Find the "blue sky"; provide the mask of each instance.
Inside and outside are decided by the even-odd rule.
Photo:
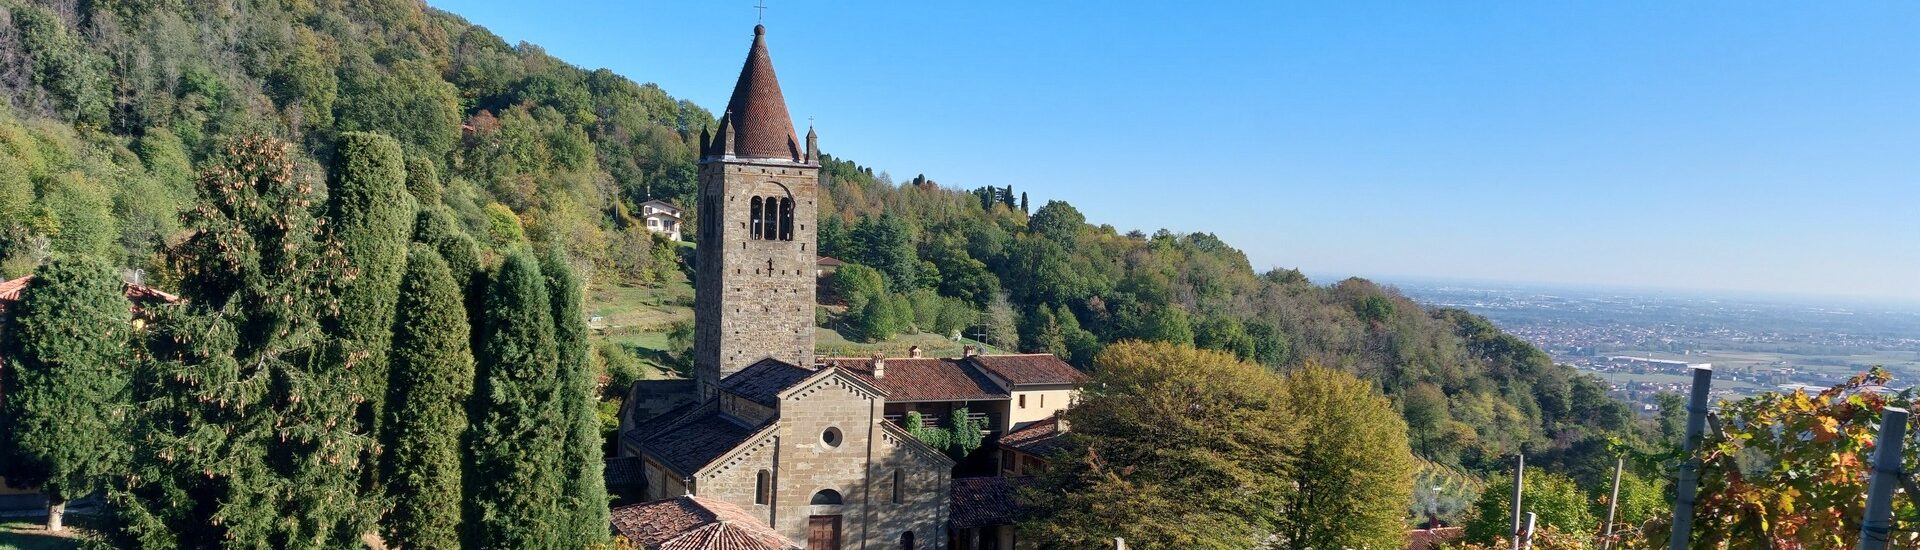
[[[1443,278],[1920,300],[1920,18],[1920,3],[1648,2],[904,2],[771,0],[765,15],[771,52],[796,124],[814,118],[824,150],[906,179],[921,172],[947,186],[1012,185],[1034,200],[1067,199],[1094,221],[1128,229],[1214,232],[1246,251],[1257,270],[1281,265],[1334,275]],[[756,13],[750,0],[546,0],[533,8],[518,0],[428,0],[514,41],[528,41],[587,68],[605,67],[714,109],[724,104],[751,38]]]

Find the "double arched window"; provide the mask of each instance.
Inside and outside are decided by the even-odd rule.
[[[772,240],[793,241],[794,208],[793,199],[784,197],[753,197],[750,202],[750,225],[749,238],[753,240]]]

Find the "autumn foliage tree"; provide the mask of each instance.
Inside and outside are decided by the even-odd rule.
[[[1124,342],[1110,346],[1097,356],[1094,378],[1084,388],[1079,405],[1065,412],[1074,429],[1071,450],[1055,457],[1038,490],[1022,493],[1042,511],[1026,528],[1040,540],[1054,541],[1065,547],[1098,547],[1111,544],[1114,537],[1125,537],[1131,547],[1245,549],[1271,533],[1282,517],[1295,471],[1299,426],[1282,379],[1258,366],[1239,361],[1228,354],[1163,343]]]
[[[1877,367],[1817,393],[1769,392],[1739,400],[1720,402],[1696,456],[1703,463],[1692,531],[1693,548],[1770,548],[1780,550],[1854,547],[1861,527],[1873,448],[1884,408],[1912,403],[1913,389],[1888,394],[1875,391],[1892,380],[1890,372]],[[1627,538],[1628,547],[1649,548],[1664,545],[1670,531],[1667,519],[1657,519],[1644,526],[1640,536]],[[1920,511],[1910,494],[1895,496],[1895,533],[1914,531]],[[1917,461],[1911,429],[1902,470],[1915,471]]]

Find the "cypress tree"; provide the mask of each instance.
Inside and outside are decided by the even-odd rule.
[[[469,414],[473,429],[469,445],[470,465],[466,475],[465,546],[469,548],[535,549],[555,547],[563,518],[559,516],[561,481],[558,471],[566,432],[556,398],[561,376],[548,291],[536,259],[528,252],[510,254],[488,284],[481,317],[474,402]]]
[[[386,397],[387,355],[392,333],[394,309],[414,218],[412,201],[407,188],[407,175],[400,145],[393,139],[379,134],[350,132],[341,135],[334,158],[329,206],[331,226],[347,260],[347,270],[339,280],[340,313],[331,329],[345,343],[344,365],[356,375],[356,385],[362,400],[359,427],[370,434]]]
[[[124,426],[127,403],[129,337],[132,327],[130,305],[112,268],[97,259],[56,259],[37,271],[13,324],[6,357],[12,368],[0,369],[0,386],[7,389],[0,407],[0,472],[12,483],[38,486],[48,496],[48,530],[60,531],[65,501],[96,491],[110,475],[121,473],[127,453]]]
[[[420,156],[408,157],[406,170],[407,174],[406,182],[408,191],[419,205],[423,207],[440,204],[443,191],[443,187],[439,177],[436,164],[430,159]]]
[[[231,140],[199,182],[200,205],[186,216],[189,238],[169,252],[169,260],[180,277],[185,304],[149,309],[157,317],[145,346],[151,359],[138,364],[131,391],[135,410],[132,464],[124,485],[109,493],[117,521],[107,532],[116,548],[337,548],[357,546],[379,506],[361,492],[360,473],[369,443],[352,422],[357,400],[353,376],[339,361],[341,345],[322,330],[323,319],[339,309],[329,289],[346,267],[338,245],[330,241],[312,208],[320,198],[315,184],[296,170],[288,144],[269,138],[248,137]]]
[[[452,211],[443,205],[433,205],[420,208],[415,222],[413,239],[434,249],[446,263],[454,279],[465,290],[471,289],[481,274],[481,270],[478,245],[474,239],[459,227],[459,223]]]
[[[584,548],[606,542],[609,522],[608,500],[605,486],[603,446],[594,394],[597,378],[588,359],[591,346],[588,341],[582,302],[585,293],[582,284],[557,248],[542,257],[542,271],[546,278],[555,325],[555,339],[561,373],[558,397],[566,432],[562,458],[562,512],[567,516],[560,535],[563,548]]]
[[[411,245],[399,300],[392,351],[387,416],[382,424],[383,478],[394,506],[386,522],[385,543],[407,549],[458,548],[461,498],[462,439],[467,431],[466,403],[472,391],[474,368],[469,343],[469,331],[461,287],[438,254],[423,244]]]

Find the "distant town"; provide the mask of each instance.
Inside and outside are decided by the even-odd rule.
[[[1878,364],[1895,374],[1893,386],[1904,388],[1920,380],[1920,307],[1844,305],[1700,296],[1449,283],[1395,283],[1404,293],[1432,307],[1460,308],[1485,316],[1504,329],[1533,343],[1561,363],[1594,373],[1609,381],[1614,396],[1639,405],[1644,412],[1652,412],[1653,396],[1663,392],[1684,393],[1690,382],[1688,367],[1707,363],[1714,367],[1716,398],[1730,398],[1762,391],[1824,388]]]

